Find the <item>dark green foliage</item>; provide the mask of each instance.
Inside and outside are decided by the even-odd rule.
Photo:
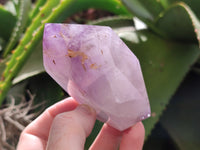
[[[8,40],[11,34],[13,28],[14,28],[17,18],[16,20],[16,16],[12,16],[14,15],[8,11],[2,6],[0,4],[0,21],[1,19],[0,27],[1,31],[0,33],[0,37],[1,37],[6,40]]]
[[[199,121],[200,113],[199,109],[200,103],[200,96],[199,92],[200,86],[200,81],[199,74],[192,72],[186,77],[186,78],[182,84],[181,85],[176,94],[172,98],[167,110],[163,115],[161,118],[161,122],[162,126],[166,129],[172,138],[177,144],[180,149],[183,150],[188,150],[190,149],[195,150],[199,150],[200,146],[200,132],[199,128],[200,124],[200,119]]]
[[[144,145],[143,150],[179,150],[179,149],[176,144],[171,137],[164,127],[162,126],[160,122],[156,124],[154,129],[152,130],[151,135],[149,135],[147,140],[146,141]]]
[[[12,32],[11,36],[7,45],[4,51],[4,52],[3,56],[6,57],[10,52],[11,51],[12,51],[14,47],[19,40],[19,39],[23,32],[28,20],[28,16],[31,4],[31,1],[29,0],[20,0],[19,3],[19,10],[18,14],[19,14],[17,17],[17,21],[15,26]]]
[[[138,17],[146,23],[149,27],[151,29],[157,34],[166,38],[183,41],[191,41],[195,42],[199,41],[200,37],[200,23],[197,16],[195,14],[189,6],[185,3],[181,1],[175,1],[171,2],[171,6],[169,1],[157,1],[151,2],[147,0],[148,1],[142,1],[138,2],[137,0],[123,0],[127,7],[130,7],[130,10]],[[141,4],[143,8],[139,9],[136,4],[139,3]],[[196,33],[196,38],[195,36]]]
[[[35,103],[41,103],[41,100],[47,101],[46,105],[47,107],[52,105],[56,102],[63,99],[64,97],[64,92],[58,84],[50,77],[45,73],[44,73],[29,79],[29,83],[28,83],[26,88],[36,95],[35,99]]]

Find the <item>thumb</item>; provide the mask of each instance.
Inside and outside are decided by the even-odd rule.
[[[95,110],[86,105],[80,105],[74,110],[69,112],[65,112],[60,114],[56,116],[52,124],[47,144],[47,150],[80,150],[84,149],[84,146],[86,138],[91,132],[95,122],[96,118],[96,115]]]

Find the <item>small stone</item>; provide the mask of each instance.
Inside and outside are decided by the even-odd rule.
[[[43,51],[44,65],[47,72],[54,80],[76,100],[80,103],[89,105],[96,110],[98,119],[121,131],[126,129],[138,122],[149,117],[151,113],[149,102],[142,74],[139,62],[137,58],[111,28],[103,26],[83,25],[61,24],[54,24],[50,23],[45,25],[43,40]]]

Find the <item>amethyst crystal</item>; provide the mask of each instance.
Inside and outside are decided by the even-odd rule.
[[[47,72],[53,79],[75,99],[80,103],[83,103],[89,105],[95,109],[97,113],[97,118],[102,121],[107,123],[115,128],[119,130],[123,130],[133,125],[137,122],[150,116],[150,107],[147,94],[138,59],[136,57],[110,27],[101,26],[83,25],[61,24],[46,24],[44,29],[43,46],[44,65]]]

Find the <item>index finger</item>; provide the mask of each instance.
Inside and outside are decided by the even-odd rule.
[[[45,110],[40,116],[25,128],[20,137],[20,140],[18,146],[19,150],[20,148],[21,147],[29,147],[29,149],[43,149],[46,145],[46,141],[47,143],[49,133],[54,117],[58,114],[65,112],[70,111],[76,108],[78,104],[74,99],[70,97],[59,102]],[[34,141],[34,145],[38,145],[40,147],[30,147],[28,140],[29,141]]]

